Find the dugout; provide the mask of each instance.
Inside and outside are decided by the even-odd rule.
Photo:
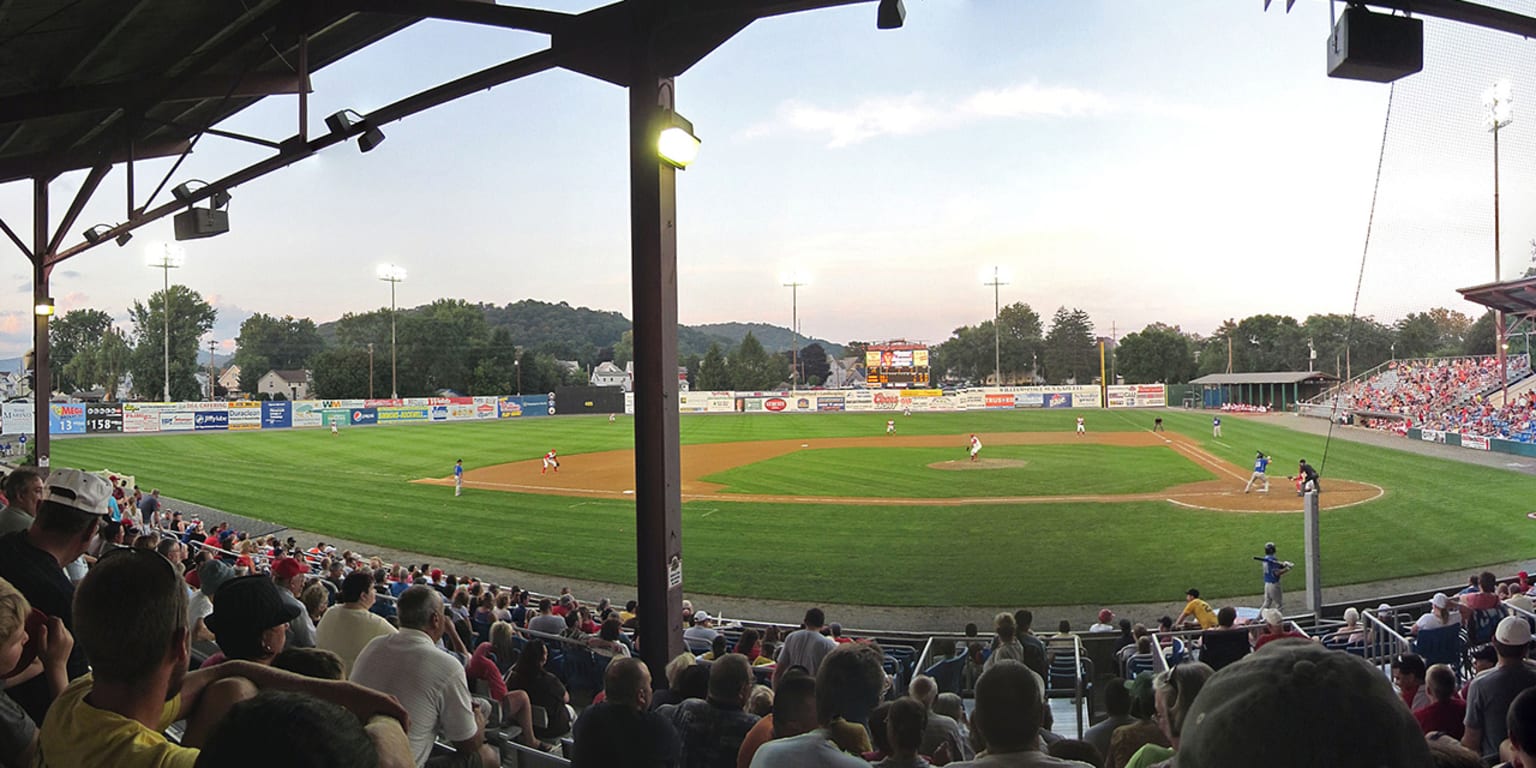
[[[553,392],[551,402],[553,413],[565,415],[585,413],[611,414],[621,414],[625,412],[625,393],[621,387],[573,386],[558,386]]]
[[[1269,406],[1277,410],[1288,410],[1296,404],[1321,394],[1323,390],[1339,381],[1337,377],[1321,372],[1299,372],[1278,371],[1262,372],[1211,374],[1194,379],[1189,383],[1199,388],[1201,408],[1218,408],[1228,404]]]

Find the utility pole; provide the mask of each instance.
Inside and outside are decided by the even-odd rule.
[[[994,287],[994,313],[995,371],[994,386],[1002,386],[1000,370],[1000,326],[999,322],[1000,312],[1000,286],[1009,284],[1000,280],[1000,269],[994,265],[992,280],[982,284]]]
[[[216,340],[210,338],[208,343],[209,355],[209,379],[208,400],[213,400],[216,393],[217,380],[215,360],[214,356],[217,345]]]
[[[369,399],[374,399],[374,342],[368,342],[368,395]]]
[[[1116,369],[1116,364],[1114,352],[1117,348],[1117,325],[1113,320],[1110,341],[1111,348],[1109,362],[1109,383],[1118,384]]]
[[[797,390],[800,376],[800,370],[798,358],[798,337],[799,333],[798,318],[798,287],[806,287],[807,283],[798,272],[787,277],[782,283],[783,287],[790,287],[792,291],[792,344],[791,348],[792,362],[791,390]]]

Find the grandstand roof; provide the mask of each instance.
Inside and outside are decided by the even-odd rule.
[[[1507,314],[1524,315],[1536,313],[1536,276],[1516,280],[1496,282],[1465,288],[1457,289],[1467,300]]]
[[[1274,372],[1259,372],[1212,374],[1193,379],[1188,383],[1204,385],[1248,384],[1292,384],[1296,383],[1338,381],[1337,377],[1321,372],[1306,372],[1276,371]]]

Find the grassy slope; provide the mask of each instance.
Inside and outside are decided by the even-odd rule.
[[[1181,509],[1165,503],[859,507],[702,502],[684,508],[685,549],[690,590],[741,595],[899,605],[972,604],[1048,604],[1175,600],[1191,585],[1215,596],[1255,593],[1260,585],[1251,557],[1266,539],[1279,542],[1282,556],[1301,559],[1301,515],[1245,515]],[[567,417],[450,425],[419,425],[347,430],[338,438],[317,430],[59,440],[54,447],[59,466],[123,469],[175,496],[298,527],[383,545],[535,571],[626,583],[634,577],[632,504],[481,491],[455,499],[443,488],[408,484],[415,477],[448,475],[455,457],[472,467],[535,458],[553,446],[565,454],[630,447],[630,420]],[[1335,440],[1323,476],[1370,481],[1390,489],[1381,501],[1323,515],[1325,582],[1341,584],[1451,569],[1527,556],[1534,530],[1524,516],[1536,478]],[[681,433],[687,443],[871,435],[883,433],[883,415],[685,416]],[[1164,412],[1167,428],[1198,438],[1213,452],[1243,466],[1258,448],[1276,456],[1275,474],[1283,476],[1301,455],[1319,465],[1323,438],[1229,417],[1221,442],[1210,439],[1209,414]],[[1073,412],[1016,412],[917,415],[899,422],[902,434],[1071,430]],[[1150,427],[1150,414],[1090,411],[1087,423],[1095,432]],[[1083,476],[1103,475],[1102,466],[1089,465]],[[982,478],[990,472],[968,472],[956,477]]]

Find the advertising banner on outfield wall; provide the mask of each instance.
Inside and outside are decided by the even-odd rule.
[[[326,409],[322,407],[322,401],[298,401],[291,404],[291,427],[320,427],[324,422]]]
[[[122,433],[124,424],[122,406],[118,404],[86,404],[86,427],[88,433]]]
[[[27,434],[33,432],[34,403],[30,402],[12,402],[0,404],[0,431],[4,434]]]
[[[426,421],[429,417],[429,407],[391,406],[375,408],[378,423],[396,423],[412,421]]]
[[[147,433],[158,432],[160,426],[159,409],[147,407],[143,404],[125,403],[123,407],[123,433]]]
[[[203,410],[194,412],[194,428],[198,431],[227,430],[229,426],[229,411],[225,410]]]
[[[1107,404],[1109,408],[1162,407],[1166,405],[1166,386],[1159,384],[1149,385],[1112,385],[1107,388]]]
[[[548,395],[526,395],[521,397],[524,417],[556,415],[556,410]]]
[[[817,395],[815,400],[816,404],[816,410],[825,412],[840,411],[844,411],[846,407],[845,398],[841,395]]]
[[[261,402],[260,415],[260,425],[262,429],[272,429],[289,428],[293,426],[293,414],[292,403],[284,401]]]
[[[228,403],[228,429],[238,431],[262,429],[262,403],[253,401],[240,401]]]
[[[476,419],[493,419],[497,418],[497,398],[493,396],[477,396],[473,398],[475,413]]]
[[[1009,409],[1014,408],[1016,404],[1016,395],[1008,393],[986,393],[984,396],[983,405],[985,408],[994,409],[1004,408]]]
[[[871,393],[871,405],[876,410],[883,410],[887,411],[900,410],[902,403],[902,397],[900,392],[895,390],[876,390]]]
[[[1073,408],[1073,393],[1065,393],[1055,392],[1053,393],[1042,393],[1041,398],[1041,408]]]
[[[1461,447],[1470,449],[1486,451],[1490,451],[1490,442],[1488,437],[1462,434],[1460,437],[1460,443]]]
[[[349,409],[349,424],[354,425],[378,424],[379,419],[378,411],[374,408],[361,407]]]
[[[60,435],[79,434],[86,434],[86,410],[84,404],[50,404],[49,425],[50,434]]]
[[[163,432],[178,431],[194,431],[196,427],[195,411],[185,410],[162,410],[159,414],[159,430]]]
[[[1441,430],[1421,429],[1420,440],[1427,442],[1433,442],[1441,444],[1446,444],[1446,432]]]
[[[518,417],[522,415],[522,406],[520,397],[505,396],[498,398],[497,406],[498,410],[498,417],[504,419]]]

